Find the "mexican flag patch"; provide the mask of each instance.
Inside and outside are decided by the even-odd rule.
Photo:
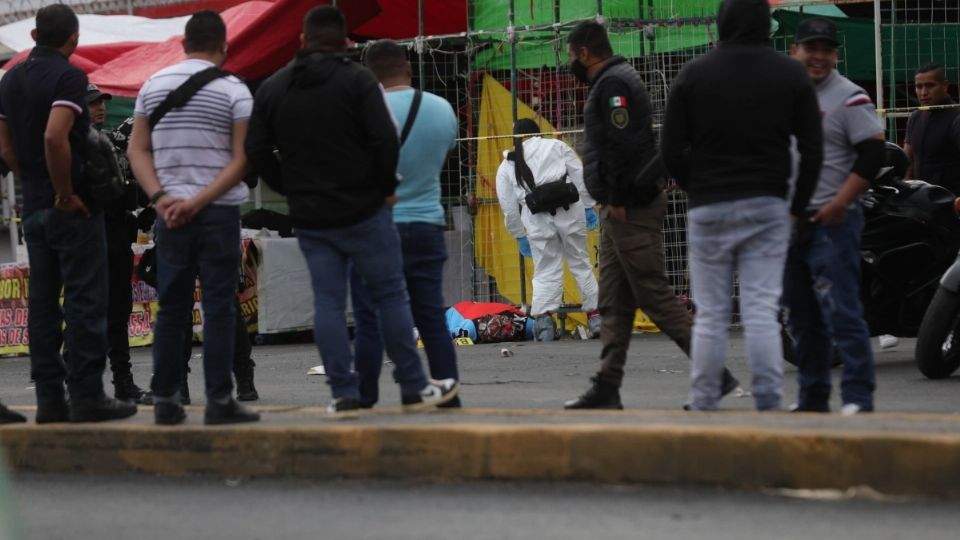
[[[609,106],[614,107],[627,107],[627,100],[625,96],[616,96],[609,99]]]

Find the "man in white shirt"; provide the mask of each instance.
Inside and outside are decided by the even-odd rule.
[[[172,109],[151,128],[149,117],[172,92],[197,73],[222,66],[226,56],[226,27],[219,15],[212,11],[199,11],[187,21],[183,45],[188,58],[158,72],[145,82],[136,100],[134,125],[128,153],[135,177],[156,208],[157,279],[160,308],[155,329],[153,390],[155,419],[158,424],[178,424],[186,418],[178,395],[184,367],[180,354],[192,313],[195,276],[199,275],[202,293],[204,366],[207,400],[204,423],[219,424],[258,421],[260,416],[237,403],[232,396],[231,370],[235,348],[236,296],[240,258],[239,205],[248,199],[248,188],[240,181],[248,167],[243,145],[252,108],[252,97],[245,84],[233,76],[221,76],[204,85],[184,106]]]
[[[550,341],[556,337],[556,328],[552,316],[560,307],[563,290],[563,265],[564,259],[576,281],[582,300],[582,310],[587,313],[591,338],[599,336],[600,316],[597,311],[598,287],[586,247],[586,231],[597,227],[598,219],[594,209],[595,201],[588,193],[583,182],[583,168],[580,160],[569,146],[560,140],[542,138],[537,123],[530,118],[518,120],[514,135],[527,135],[513,152],[505,152],[505,158],[497,171],[497,194],[508,232],[519,241],[521,253],[534,258],[533,297],[530,315],[536,318],[534,333],[537,341]],[[525,198],[531,191],[530,185],[516,174],[519,167],[529,167],[534,185],[538,188],[551,182],[570,182],[579,194],[579,200],[551,211],[531,212]]]

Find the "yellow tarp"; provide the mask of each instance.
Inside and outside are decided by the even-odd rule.
[[[485,75],[482,93],[477,136],[479,140],[478,146],[476,196],[479,202],[478,212],[475,222],[475,255],[478,265],[494,278],[500,294],[514,304],[532,302],[532,289],[533,263],[531,258],[525,258],[526,299],[521,299],[520,259],[516,240],[505,230],[503,215],[496,198],[496,173],[503,159],[503,151],[513,147],[512,138],[488,138],[512,133],[511,93],[491,76]],[[526,104],[518,101],[518,118],[534,118],[544,133],[556,131],[555,127],[539,116]],[[563,303],[580,303],[581,299],[574,279],[565,267]],[[588,231],[588,251],[596,274],[598,270],[599,230]],[[636,327],[645,331],[658,331],[650,320],[638,309]],[[577,313],[569,316],[578,324],[586,324],[586,315]]]

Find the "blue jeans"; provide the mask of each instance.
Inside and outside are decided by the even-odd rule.
[[[31,375],[35,382],[38,402],[63,400],[64,394],[63,384],[65,379],[71,399],[95,399],[103,394],[102,374],[105,366],[107,347],[107,269],[105,232],[102,212],[88,218],[76,213],[68,213],[50,208],[36,211],[24,220],[23,227],[30,265],[28,330],[31,361]],[[60,304],[61,288],[63,292],[63,308]],[[61,347],[65,343],[65,352],[61,357]],[[64,320],[67,328],[62,330]]]
[[[448,256],[442,227],[434,224],[424,223],[401,223],[396,225],[400,236],[403,261],[403,271],[410,298],[413,320],[424,344],[431,376],[435,379],[453,378],[459,380],[455,348],[446,324],[442,285],[443,267]],[[378,383],[382,367],[383,347],[377,314],[359,272],[355,266],[351,272],[351,293],[355,325],[355,337],[354,344],[355,366],[359,379],[360,401],[362,406],[373,406],[378,400]]]
[[[192,329],[195,281],[199,274],[203,315],[203,360],[207,399],[222,399],[231,395],[233,386],[231,378],[235,343],[236,313],[236,299],[240,261],[240,214],[237,206],[211,205],[201,210],[186,226],[168,229],[161,218],[156,221],[156,258],[159,304],[153,349],[154,367],[153,391],[157,397],[171,397],[179,390],[185,367],[182,357],[184,343]]]
[[[380,327],[388,355],[396,365],[395,375],[404,395],[416,394],[428,385],[413,336],[413,321],[402,269],[400,241],[389,210],[385,207],[371,217],[355,225],[333,229],[295,229],[296,235],[310,271],[314,298],[314,335],[334,398],[359,399],[358,376],[352,369],[353,361],[345,317],[348,266],[351,262],[362,278],[372,303],[376,308],[380,320],[387,322]]]
[[[813,226],[791,245],[786,266],[784,293],[799,366],[799,405],[801,409],[824,410],[828,409],[831,390],[831,368],[834,344],[838,350],[843,363],[841,393],[843,404],[856,404],[866,411],[872,411],[875,386],[874,364],[868,327],[863,318],[863,310],[860,298],[860,246],[864,220],[862,207],[858,204],[848,212],[845,223],[831,226]]]
[[[697,309],[694,320],[691,350],[692,364],[690,401],[695,410],[715,410],[720,399],[728,329],[731,322],[733,274],[735,270],[741,282],[740,311],[745,331],[755,405],[758,410],[780,409],[783,393],[783,369],[782,342],[778,317],[785,260],[790,231],[790,222],[787,203],[779,197],[756,197],[695,207],[689,211],[689,256],[693,296]]]

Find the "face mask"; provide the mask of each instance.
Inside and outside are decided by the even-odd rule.
[[[587,74],[587,68],[579,59],[575,59],[569,63],[569,69],[572,75],[580,82],[584,84],[589,84],[589,80]]]

